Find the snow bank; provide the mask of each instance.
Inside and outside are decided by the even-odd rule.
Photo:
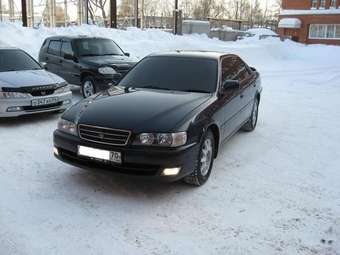
[[[339,66],[340,52],[340,47],[336,46],[312,45],[307,46],[289,41],[282,42],[277,38],[268,38],[264,40],[259,40],[255,38],[247,38],[243,40],[235,42],[225,42],[215,39],[211,39],[204,35],[194,35],[176,36],[172,34],[155,29],[143,30],[134,28],[130,28],[126,31],[122,30],[102,28],[87,25],[62,28],[42,28],[38,29],[24,28],[18,24],[12,23],[0,23],[0,45],[17,47],[23,49],[36,58],[38,57],[39,50],[42,43],[46,37],[56,35],[83,35],[107,37],[116,41],[126,52],[130,52],[132,57],[139,59],[153,52],[171,50],[185,49],[198,50],[211,50],[237,54],[246,60],[249,64],[254,66],[263,72],[267,71],[284,69],[295,70],[303,65],[307,70],[309,67],[309,63],[314,62],[310,68],[315,68],[315,58],[318,59],[318,64],[324,68],[329,67]],[[251,31],[257,33],[264,33],[263,29],[252,29]],[[286,65],[282,65],[282,61],[286,61]],[[265,29],[267,34],[269,29]]]

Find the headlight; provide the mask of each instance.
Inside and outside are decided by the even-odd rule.
[[[99,69],[98,67],[98,71],[100,74],[107,75],[112,75],[117,73],[113,68],[109,67],[100,67]]]
[[[177,147],[185,144],[187,140],[187,136],[186,132],[181,132],[177,133],[143,133],[138,136],[137,137],[134,143],[136,145],[151,145],[158,146],[173,147]]]
[[[54,93],[56,94],[65,93],[70,91],[70,87],[66,85],[62,87],[61,87],[57,89],[56,89]]]
[[[58,123],[58,130],[62,131],[69,134],[77,136],[77,125],[75,123],[62,119],[60,119]]]
[[[28,94],[16,92],[1,92],[0,90],[0,99],[13,99],[24,98],[28,98],[29,96]]]

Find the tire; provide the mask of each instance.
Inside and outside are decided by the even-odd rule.
[[[204,136],[202,140],[198,157],[195,163],[195,168],[194,172],[184,178],[184,182],[191,185],[198,186],[202,186],[208,179],[211,173],[211,170],[213,166],[215,151],[215,140],[213,134],[211,130],[208,130]],[[210,150],[209,148],[210,145]],[[205,161],[204,159],[205,156]]]
[[[255,130],[257,124],[258,116],[259,99],[256,97],[254,101],[253,107],[252,109],[252,113],[249,119],[244,125],[242,128],[243,131],[250,132],[254,130]]]
[[[81,92],[84,98],[91,96],[96,93],[97,89],[93,78],[90,76],[86,76],[82,81],[81,88]]]

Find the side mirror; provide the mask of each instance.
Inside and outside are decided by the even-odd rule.
[[[63,57],[65,58],[63,59],[71,60],[75,60],[75,56],[73,54],[69,54],[65,53]]]
[[[231,91],[238,90],[240,87],[240,82],[237,80],[225,80],[223,83],[223,91]]]
[[[122,79],[123,75],[120,73],[115,73],[113,76],[113,80],[116,82],[118,82]]]
[[[130,57],[130,53],[124,53],[125,56]]]
[[[40,62],[40,64],[42,68],[47,70],[47,63],[45,62]]]

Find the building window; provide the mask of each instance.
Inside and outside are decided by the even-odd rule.
[[[310,8],[315,9],[316,9],[318,5],[318,0],[312,0],[311,5],[313,6]]]
[[[331,0],[330,8],[331,7],[332,8],[336,8],[336,6],[337,0]]]
[[[320,0],[320,8],[323,9],[324,9],[326,4],[326,0]]]
[[[312,39],[340,39],[340,25],[330,24],[312,24],[310,25],[309,34],[309,38]]]

